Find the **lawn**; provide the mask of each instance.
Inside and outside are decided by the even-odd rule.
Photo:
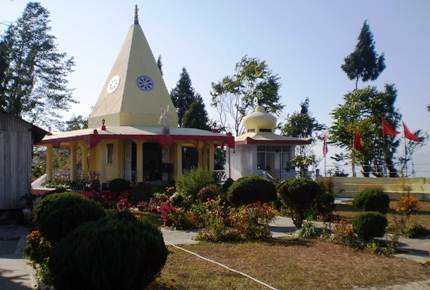
[[[424,226],[428,229],[430,229],[430,202],[426,201],[420,201],[419,206],[419,211],[411,217],[414,221]],[[360,212],[360,210],[354,207],[350,204],[336,204],[335,213],[345,219],[350,220]],[[390,201],[390,209],[387,215],[389,222],[393,216],[401,216],[396,213],[395,208],[397,207],[398,201]]]
[[[201,255],[225,264],[237,270],[242,271],[279,289],[343,289],[355,286],[376,286],[396,284],[426,279],[430,273],[430,267],[404,259],[379,256],[332,243],[316,240],[299,240],[295,241],[281,240],[273,240],[273,242],[219,243],[203,243],[184,247]],[[165,268],[152,289],[267,289],[253,281],[177,249],[170,248],[170,252]]]

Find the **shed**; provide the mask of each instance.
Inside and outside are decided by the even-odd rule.
[[[21,197],[26,194],[30,193],[31,189],[32,165],[32,155],[33,145],[41,140],[48,132],[11,114],[0,112],[0,210],[18,209],[24,207],[24,201]]]

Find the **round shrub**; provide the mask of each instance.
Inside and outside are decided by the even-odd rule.
[[[234,183],[234,180],[231,178],[227,178],[224,182],[222,186],[222,190],[223,192],[227,192],[228,188]]]
[[[198,169],[194,169],[182,176],[177,180],[176,185],[177,190],[182,194],[195,200],[197,194],[202,188],[206,186],[215,183],[211,172]]]
[[[111,215],[99,220],[81,225],[59,242],[53,253],[48,265],[52,275],[55,289],[60,290],[73,290],[77,289],[88,290],[100,289],[107,290],[116,290],[120,289],[135,290],[144,289],[158,274],[164,266],[168,252],[161,233],[155,226],[147,222],[138,221],[133,215],[125,211]]]
[[[376,188],[369,188],[363,190],[354,196],[353,201],[353,206],[354,206],[365,211],[376,211],[382,213],[387,213],[389,208],[389,204],[390,200],[388,194],[384,193],[382,189]]]
[[[45,197],[38,203],[34,209],[34,221],[39,227],[39,229],[43,237],[54,243],[58,241],[71,231],[83,223],[96,220],[106,215],[101,205],[91,200],[87,199],[81,195],[76,193],[57,193],[55,194],[51,194]]]
[[[358,236],[364,240],[368,240],[374,237],[379,237],[384,235],[387,224],[387,220],[385,216],[380,213],[376,212],[364,212],[356,216],[353,220],[353,230]]]
[[[124,179],[118,178],[116,179],[114,179],[109,182],[109,190],[119,195],[130,188],[130,182]]]
[[[219,195],[221,191],[219,186],[215,184],[212,184],[202,188],[198,193],[197,195],[197,199],[203,202],[213,199],[214,199],[219,196]]]
[[[284,203],[293,213],[292,218],[294,223],[297,228],[301,228],[305,215],[311,208],[315,200],[319,195],[323,193],[323,189],[314,181],[310,179],[304,178],[299,178],[290,180],[284,183],[279,187],[278,192],[280,197]]]
[[[335,199],[333,195],[328,193],[324,193],[316,197],[314,205],[314,209],[316,214],[322,217],[324,221],[328,221],[335,207]]]
[[[247,177],[242,177],[235,181],[229,188],[227,192],[227,198],[230,203],[235,206],[243,205],[258,202],[268,202],[276,200],[276,188],[274,184],[262,178],[255,176],[245,176]]]

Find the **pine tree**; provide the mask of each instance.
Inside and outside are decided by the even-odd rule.
[[[183,122],[183,127],[188,128],[194,128],[206,130],[210,130],[209,121],[207,111],[206,111],[204,102],[201,96],[197,95],[195,101],[191,104],[189,109],[188,109],[184,115]]]
[[[77,115],[79,116],[73,116],[67,121],[66,122],[66,126],[65,131],[69,131],[76,130],[84,129],[88,128],[88,119],[85,118],[81,115]]]
[[[282,133],[287,136],[293,137],[306,138],[312,138],[313,142],[316,138],[316,134],[327,127],[323,124],[319,123],[314,116],[313,118],[309,110],[309,98],[306,98],[305,101],[300,104],[300,111],[294,113],[288,117],[282,129]],[[298,154],[292,161],[292,165],[299,168],[301,176],[305,176],[305,173],[310,165],[315,164],[315,156],[308,145],[302,145],[298,147]]]
[[[375,50],[375,41],[374,43],[373,35],[366,20],[363,24],[361,31],[358,37],[358,42],[354,51],[344,59],[344,63],[341,67],[350,79],[355,81],[355,88],[358,89],[358,82],[360,79],[364,82],[371,80],[376,80],[380,74],[385,68],[385,63],[384,54],[378,55]]]
[[[14,115],[23,117],[32,122],[46,125],[58,122],[59,112],[66,110],[75,102],[72,96],[72,92],[68,87],[67,77],[74,65],[73,58],[69,58],[66,54],[58,51],[55,35],[50,34],[49,17],[49,12],[37,2],[29,2],[22,15],[15,24],[10,25],[0,41],[0,109]]]
[[[196,94],[194,89],[193,89],[191,80],[186,68],[183,68],[176,86],[171,92],[172,101],[177,110],[178,116],[178,121],[179,127],[184,127],[183,124],[184,115],[194,101],[196,101]]]

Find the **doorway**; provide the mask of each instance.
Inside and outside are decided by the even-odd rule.
[[[143,177],[145,181],[161,180],[162,176],[162,152],[161,147],[159,143],[143,143]]]

